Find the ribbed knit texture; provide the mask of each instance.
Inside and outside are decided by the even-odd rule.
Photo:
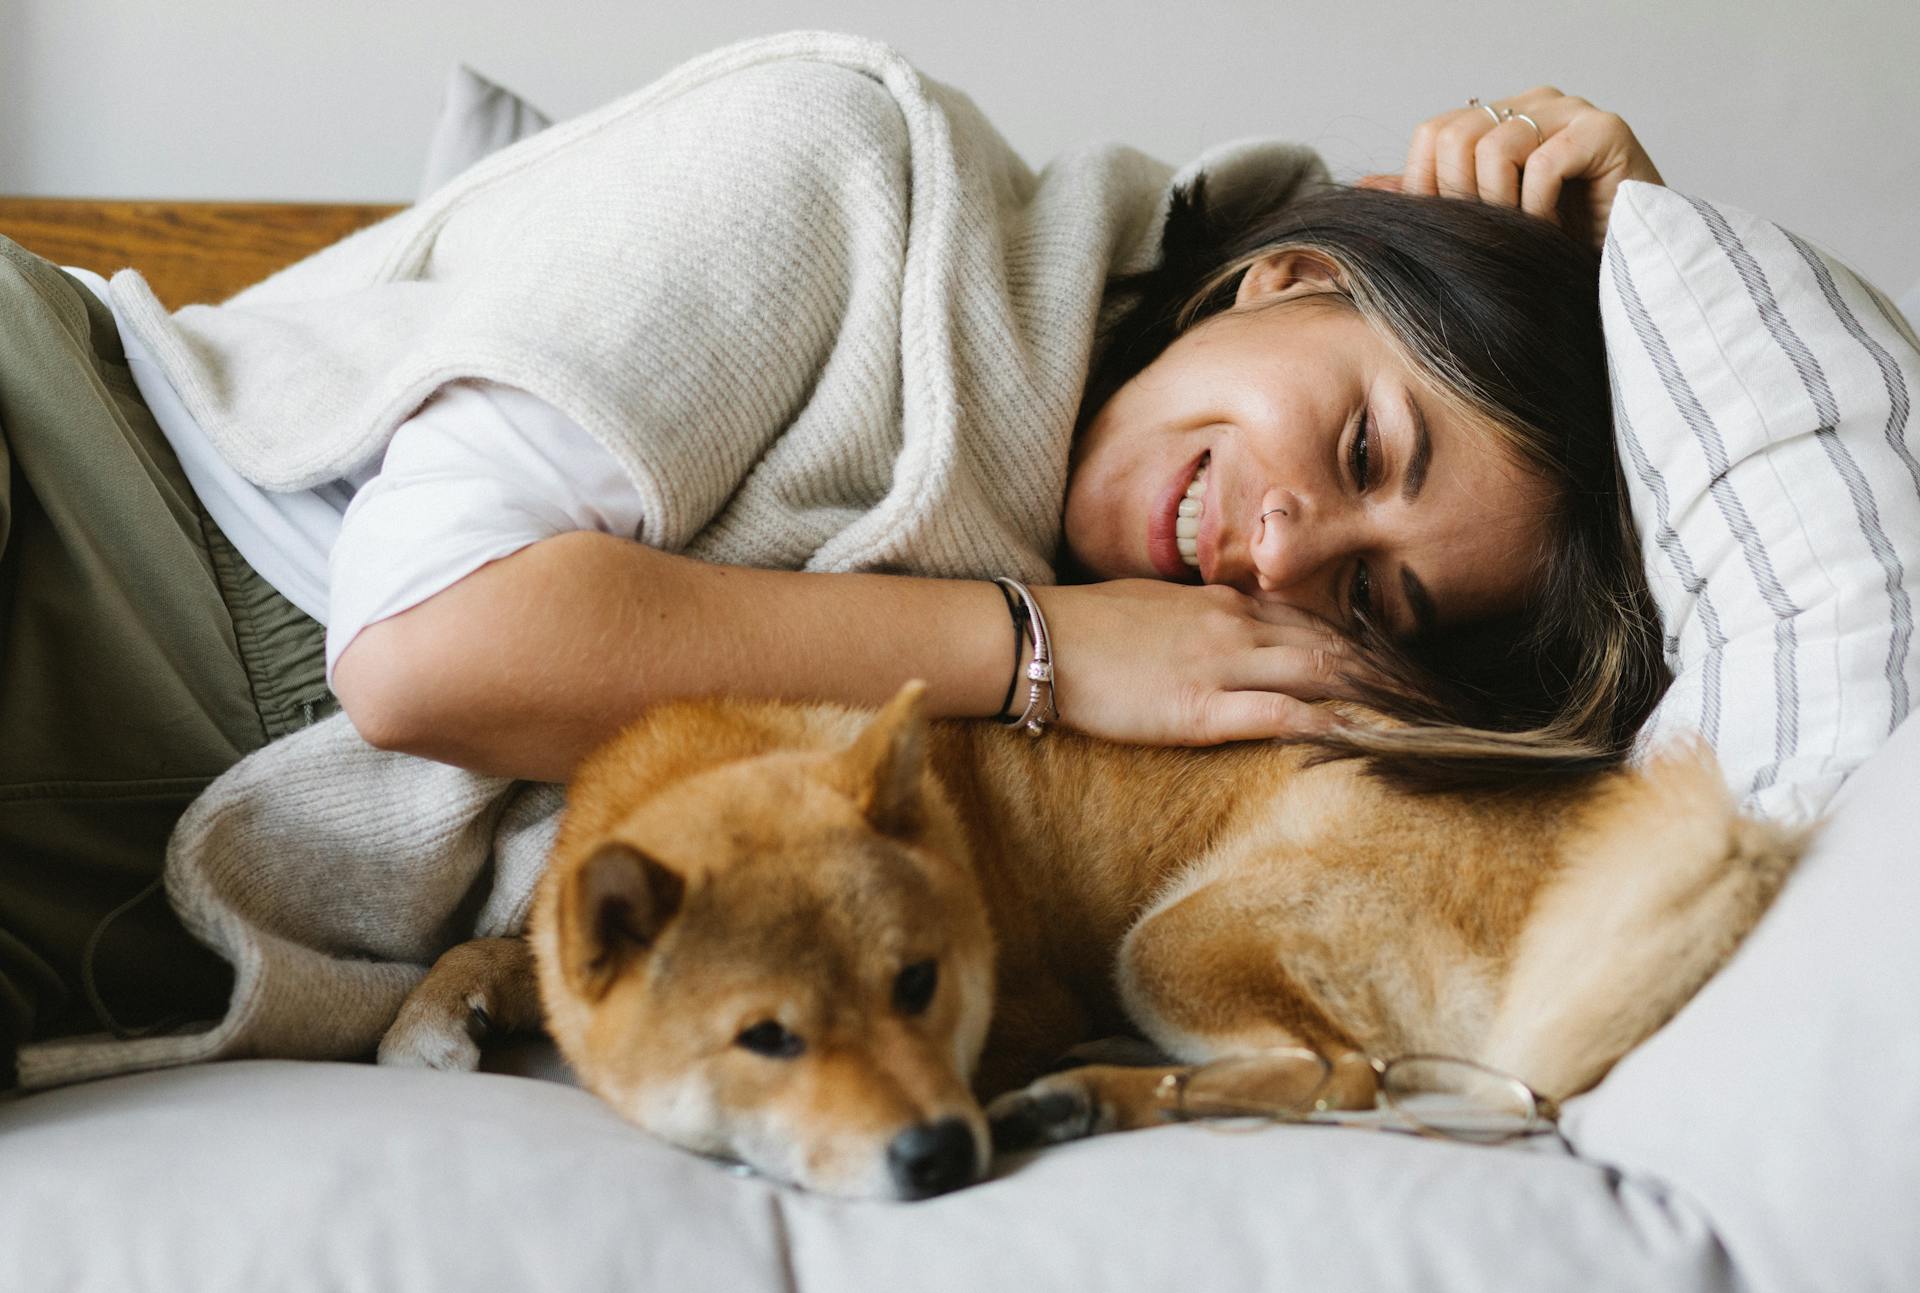
[[[1073,423],[1108,276],[1152,262],[1171,183],[1204,168],[1217,195],[1242,182],[1280,194],[1326,175],[1310,149],[1264,140],[1213,149],[1181,173],[1125,146],[1077,149],[1035,175],[962,93],[921,76],[890,48],[862,38],[804,31],[734,45],[686,64],[641,91],[493,155],[424,201],[216,306],[166,313],[136,272],[114,277],[113,296],[223,457],[264,489],[308,489],[366,461],[441,383],[475,377],[520,387],[560,408],[614,454],[641,493],[645,543],[712,561],[770,567],[1051,580]],[[458,938],[517,928],[560,802],[557,790],[484,778],[363,745],[343,714],[266,747],[217,780],[181,821],[168,852],[169,893],[192,929],[234,961],[239,975],[229,1017],[211,1033],[127,1042],[47,1042],[21,1053],[22,1084],[39,1087],[111,1072],[227,1055],[350,1056],[369,1052],[431,956]],[[479,925],[467,911],[475,885],[491,890]],[[495,848],[499,821],[514,822],[517,850]]]

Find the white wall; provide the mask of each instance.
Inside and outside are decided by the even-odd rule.
[[[807,25],[862,32],[892,41],[928,73],[966,89],[1031,162],[1090,137],[1120,139],[1178,163],[1213,141],[1252,132],[1286,135],[1318,145],[1341,178],[1398,166],[1412,124],[1476,94],[1490,99],[1546,81],[1624,114],[1672,185],[1771,216],[1836,252],[1896,294],[1920,279],[1920,9],[1915,0],[1488,0],[1419,4],[1398,0],[1076,0],[668,0],[0,0],[0,193],[392,201],[410,199],[447,69],[464,59],[557,116],[571,115],[643,83],[686,57],[740,37]]]

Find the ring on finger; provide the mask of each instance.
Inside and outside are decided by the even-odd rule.
[[[1496,126],[1504,120],[1500,111],[1490,104],[1476,103],[1471,105],[1487,112]]]
[[[1544,134],[1537,122],[1526,114],[1509,109],[1506,113],[1506,119],[1523,121],[1535,130],[1536,137],[1536,147],[1544,143]]]

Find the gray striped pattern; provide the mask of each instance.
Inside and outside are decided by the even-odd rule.
[[[1768,331],[1791,362],[1821,422],[1815,437],[1847,490],[1859,529],[1880,567],[1889,604],[1889,648],[1884,670],[1890,696],[1889,735],[1909,710],[1905,671],[1913,630],[1912,607],[1904,586],[1905,571],[1880,521],[1879,509],[1868,481],[1835,432],[1841,421],[1840,409],[1821,366],[1785,316],[1758,261],[1716,207],[1688,198],[1736,269]],[[1789,241],[1814,270],[1826,299],[1856,340],[1867,340],[1858,322],[1846,308],[1818,256],[1803,241],[1788,234]],[[1895,402],[1897,421],[1888,428],[1894,439],[1905,421],[1903,382]],[[1893,363],[1883,350],[1876,356],[1884,381]]]
[[[1627,451],[1636,474],[1654,499],[1656,507],[1655,543],[1666,555],[1688,593],[1694,596],[1707,642],[1707,653],[1702,669],[1702,706],[1699,729],[1710,745],[1719,740],[1723,654],[1727,642],[1704,578],[1700,577],[1670,520],[1670,503],[1664,481],[1651,462],[1618,393],[1620,386],[1609,357],[1609,382],[1614,392],[1614,416],[1616,431]],[[1678,639],[1670,635],[1664,641],[1670,658],[1677,653]],[[1622,259],[1613,260],[1616,284],[1625,271]]]
[[[1888,446],[1905,467],[1916,497],[1920,497],[1920,462],[1907,441],[1913,425],[1911,400],[1904,377],[1892,355],[1864,328],[1840,295],[1824,260],[1798,236],[1782,230],[1811,267],[1836,315],[1848,331],[1874,359],[1887,390],[1890,409],[1884,433]],[[1851,280],[1868,295],[1885,321],[1903,335],[1907,335],[1898,315],[1882,294],[1849,272]]]
[[[1776,578],[1768,555],[1738,497],[1726,479],[1729,463],[1720,432],[1681,372],[1669,346],[1642,301],[1624,255],[1612,258],[1614,284],[1631,324],[1661,380],[1667,395],[1701,447],[1711,473],[1710,493],[1737,542],[1767,606],[1776,618],[1774,668],[1776,697],[1773,763],[1762,770],[1752,788],[1755,792],[1770,785],[1778,765],[1793,755],[1798,743],[1799,709],[1794,622],[1798,610]]]
[[[1905,568],[1887,533],[1869,483],[1835,433],[1828,431],[1819,438],[1845,480],[1861,529],[1884,574],[1890,609],[1890,639],[1886,671],[1890,695],[1888,734],[1896,729],[1912,709],[1906,674],[1914,630],[1913,608],[1906,586]],[[1920,498],[1920,464],[1905,441],[1911,419],[1911,404],[1905,381],[1890,353],[1869,335],[1840,294],[1824,259],[1800,237],[1782,229],[1816,278],[1825,298],[1844,328],[1874,360],[1887,393],[1889,412],[1882,436],[1907,471],[1914,493]]]
[[[1599,284],[1620,457],[1677,685],[1655,711],[1640,750],[1665,733],[1697,726],[1719,754],[1729,788],[1755,811],[1787,820],[1815,821],[1849,774],[1920,711],[1920,336],[1889,299],[1827,250],[1756,216],[1657,186],[1631,183],[1617,195]]]

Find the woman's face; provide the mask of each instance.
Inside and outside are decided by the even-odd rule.
[[[1543,546],[1551,491],[1545,482],[1506,459],[1489,429],[1442,406],[1354,310],[1334,299],[1273,309],[1244,308],[1323,292],[1332,270],[1317,258],[1291,251],[1257,263],[1243,279],[1235,307],[1189,330],[1109,399],[1080,438],[1068,486],[1064,522],[1068,550],[1092,575],[1109,578],[1136,576],[1224,584],[1294,605],[1351,630],[1358,605],[1396,637],[1516,608],[1528,593]]]

